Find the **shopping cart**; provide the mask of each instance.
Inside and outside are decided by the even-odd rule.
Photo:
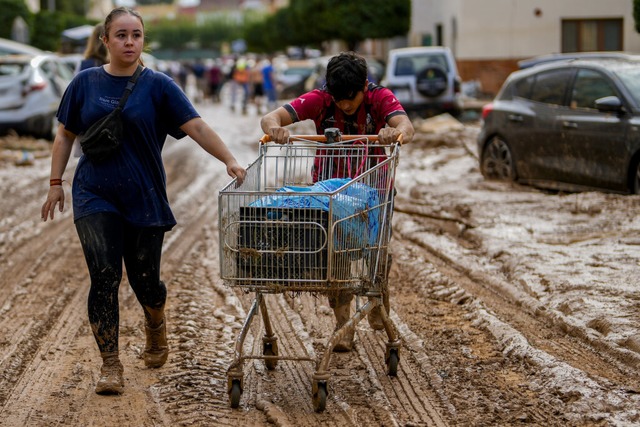
[[[395,170],[399,157],[400,142],[389,145],[377,144],[377,136],[350,136],[329,132],[324,136],[291,136],[288,144],[281,145],[269,142],[267,135],[260,142],[259,157],[249,165],[244,182],[233,181],[219,192],[219,223],[221,276],[226,285],[256,294],[235,344],[234,359],[227,371],[227,383],[231,406],[238,407],[243,388],[243,365],[245,360],[262,359],[269,370],[275,369],[278,360],[316,361],[316,369],[312,379],[312,398],[314,410],[320,412],[325,409],[330,375],[328,369],[333,347],[376,307],[383,307],[383,298],[386,294],[389,262],[388,247],[391,234]],[[347,323],[332,334],[320,358],[281,356],[264,298],[269,294],[288,293],[294,297],[304,292],[331,295],[346,292],[356,295],[356,311]],[[399,360],[400,336],[383,308],[380,315],[388,338],[385,356],[388,375],[396,377]],[[243,346],[253,319],[261,312],[264,328],[262,355],[243,355]]]

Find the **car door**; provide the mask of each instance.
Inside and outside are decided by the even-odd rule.
[[[595,100],[609,96],[621,96],[614,84],[608,76],[597,70],[586,68],[582,68],[577,71],[570,93],[570,104],[558,117],[559,124],[562,128],[563,145],[567,151],[566,168],[566,182],[589,186],[626,189],[626,170],[630,155],[625,143],[629,125],[625,116],[610,112],[599,112],[595,105]]]
[[[570,66],[548,70],[544,70],[536,74],[531,93],[531,107],[534,117],[534,123],[531,129],[527,163],[530,170],[530,180],[565,180],[565,158],[567,154],[566,149],[563,144],[562,134],[563,130],[559,125],[557,117],[566,102],[567,93],[574,70]]]

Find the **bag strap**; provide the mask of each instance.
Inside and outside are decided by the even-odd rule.
[[[120,100],[118,107],[122,110],[137,81],[138,78],[142,71],[143,67],[140,65],[138,65],[136,70],[128,82],[124,92]]]

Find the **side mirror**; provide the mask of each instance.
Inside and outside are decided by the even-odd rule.
[[[624,113],[625,111],[624,107],[620,99],[616,96],[609,96],[600,98],[595,101],[595,105],[599,112],[615,113]]]

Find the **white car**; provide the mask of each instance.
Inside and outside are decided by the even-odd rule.
[[[58,56],[51,54],[42,54],[38,55],[8,55],[0,56],[0,133],[7,133],[11,128],[20,134],[27,134],[46,139],[53,140],[58,123],[56,114],[61,98],[73,75],[69,67],[61,62]]]
[[[32,46],[4,38],[0,38],[0,56],[12,54],[27,54],[34,55],[46,53],[39,49]]]
[[[407,112],[411,115],[427,116],[447,112],[457,117],[461,111],[461,80],[458,74],[456,63],[452,53],[449,48],[436,46],[434,47],[417,47],[393,49],[389,52],[385,75],[382,85],[392,90]]]

